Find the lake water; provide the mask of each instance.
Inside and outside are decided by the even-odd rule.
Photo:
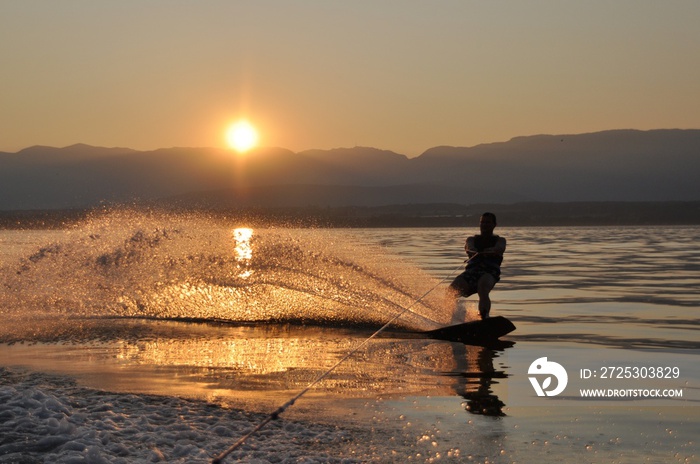
[[[285,440],[273,446],[269,435],[252,439],[235,459],[272,461],[285,453],[314,463],[346,458],[350,462],[562,462],[580,454],[584,462],[695,462],[698,458],[700,403],[699,331],[700,285],[700,227],[498,228],[508,241],[501,280],[492,293],[492,314],[508,317],[517,327],[499,348],[475,346],[412,337],[409,332],[455,323],[455,302],[445,299],[445,288],[464,263],[463,240],[476,229],[261,229],[242,222],[223,223],[200,217],[117,213],[61,231],[0,231],[0,316],[0,367],[9,396],[48,395],[71,404],[90,395],[112,405],[105,414],[126,414],[136,402],[153,406],[160,398],[218,405],[217,414],[237,410],[267,414],[276,409],[352,351],[358,350],[282,415],[303,427],[275,429]],[[98,443],[79,449],[76,426],[63,428],[50,452],[53,462],[80,456],[90,462],[153,462],[153,452],[138,447],[150,430],[133,418],[131,438],[119,436],[121,453]],[[179,456],[180,441],[173,438],[157,450],[168,462],[204,462],[243,433],[219,434],[192,426],[196,444]],[[566,388],[554,396],[538,396],[535,383],[550,393],[562,380],[553,372],[529,372],[533,367],[558,363],[568,375]],[[46,440],[50,423],[35,436],[6,420],[0,431],[27,440]],[[476,297],[459,303],[469,319],[476,317]],[[381,336],[365,341],[374,331],[400,313],[401,317]],[[183,424],[195,424],[207,414],[192,407]],[[615,395],[604,398],[582,397],[582,389],[603,390]],[[19,367],[40,373],[40,381],[25,379]],[[236,420],[241,427],[255,425],[259,415]],[[68,424],[84,410],[53,419]],[[67,393],[67,378],[78,379]],[[87,435],[96,431],[83,423]]]

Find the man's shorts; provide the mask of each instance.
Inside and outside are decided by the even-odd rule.
[[[476,293],[478,288],[478,282],[483,275],[488,274],[492,276],[497,283],[500,279],[500,273],[487,270],[480,268],[474,268],[470,269],[467,269],[455,278],[451,284],[450,287],[458,292],[459,295],[463,297],[467,297]]]

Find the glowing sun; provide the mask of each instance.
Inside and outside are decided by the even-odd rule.
[[[232,124],[226,131],[226,139],[229,147],[241,153],[248,151],[256,146],[258,141],[258,134],[256,128],[246,121],[240,121]]]

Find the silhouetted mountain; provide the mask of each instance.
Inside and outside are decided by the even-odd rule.
[[[483,188],[494,183],[538,201],[634,201],[697,200],[700,193],[700,184],[696,181],[700,168],[700,130],[669,130],[643,131],[621,130],[578,135],[536,136],[515,138],[508,142],[483,145],[471,148],[438,147],[427,151],[419,159],[425,171],[437,168],[436,174],[449,182],[457,182],[461,179],[470,178],[474,187]]]
[[[208,148],[174,148],[143,152],[124,148],[100,148],[80,144],[64,148],[32,147],[16,153],[0,153],[0,210],[82,208],[107,203],[165,203],[212,208],[255,206],[275,207],[312,206],[324,207],[443,203],[469,204],[482,203],[608,201],[700,201],[700,130],[665,130],[645,131],[621,130],[575,135],[543,135],[515,138],[507,142],[487,144],[471,147],[435,147],[412,159],[394,152],[362,147],[306,151],[297,153],[281,148],[259,149],[240,157],[228,150]]]
[[[342,179],[353,179],[353,185],[382,185],[404,183],[405,168],[409,163],[408,157],[390,151],[364,147],[357,147],[353,148],[340,148],[329,150],[310,150],[299,153],[300,155],[317,161],[341,175],[337,183],[343,183]]]

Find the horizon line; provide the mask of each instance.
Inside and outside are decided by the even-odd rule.
[[[647,132],[670,131],[698,131],[700,128],[667,128],[645,129],[623,128],[619,129],[609,129],[576,133],[542,133],[514,136],[507,140],[485,142],[473,145],[454,145],[440,144],[429,147],[417,155],[411,156],[389,149],[365,145],[343,146],[328,148],[310,148],[297,151],[284,147],[272,145],[253,148],[248,153],[269,150],[285,150],[295,154],[303,153],[309,151],[326,151],[360,149],[370,149],[389,152],[409,158],[419,157],[431,150],[439,148],[461,148],[468,149],[488,145],[507,143],[518,139],[536,137],[565,137],[589,135],[611,132]],[[214,150],[235,152],[233,148],[210,146],[180,146],[160,147],[152,149],[142,149],[125,146],[114,146],[94,145],[84,142],[78,142],[63,146],[58,146],[39,144],[27,146],[16,151],[8,151],[0,150],[4,154],[18,154],[27,150],[41,148],[63,150],[75,147],[82,147],[112,150],[126,150],[143,153],[164,150],[184,149],[203,150]]]

